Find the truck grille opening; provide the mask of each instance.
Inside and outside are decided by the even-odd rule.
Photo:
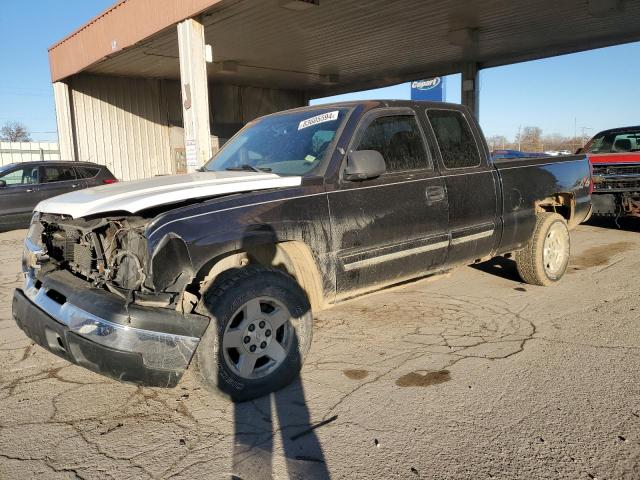
[[[84,235],[80,231],[70,228],[60,228],[53,231],[48,231],[45,237],[46,248],[49,253],[50,258],[62,264],[67,265],[70,270],[80,274],[85,277],[89,277],[91,273],[97,269],[97,256],[95,247],[91,239]]]
[[[640,176],[640,165],[609,165],[594,165],[593,170],[594,174],[599,175],[633,175]]]
[[[115,289],[134,290],[141,288],[146,276],[145,267],[147,263],[147,241],[144,235],[144,230],[147,220],[136,217],[82,220],[67,219],[59,215],[45,214],[40,218],[43,230],[41,240],[49,258],[47,269],[61,269],[69,271],[77,277],[89,282],[95,287],[103,287],[112,291]]]
[[[97,260],[95,250],[93,247],[85,244],[80,244],[76,243],[73,247],[72,255],[72,263],[74,263],[80,271],[91,271],[96,269],[97,264]]]
[[[629,192],[640,191],[640,165],[630,165],[626,164],[616,165],[606,164],[608,165],[593,165],[593,176],[600,177],[600,181],[594,184],[594,192]]]

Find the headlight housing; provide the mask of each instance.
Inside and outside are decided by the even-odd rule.
[[[40,212],[35,211],[33,214],[30,223],[26,238],[38,245],[42,245],[42,237],[43,229],[42,225],[40,221],[41,216]]]
[[[35,211],[32,217],[27,235],[24,242],[24,248],[22,260],[22,266],[23,272],[27,273],[32,272],[33,269],[39,269],[42,263],[46,262],[49,258],[47,255],[42,241],[43,227],[40,221],[40,213]]]

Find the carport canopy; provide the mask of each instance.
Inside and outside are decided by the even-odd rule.
[[[123,77],[174,79],[181,80],[185,136],[199,152],[209,140],[203,141],[208,124],[208,98],[201,110],[192,100],[206,95],[209,82],[304,91],[311,98],[375,88],[423,78],[462,72],[462,101],[477,113],[478,88],[477,73],[480,69],[640,40],[640,2],[629,0],[495,0],[460,1],[447,0],[122,0],[49,49],[52,80],[55,84],[81,73]],[[64,103],[64,94],[56,92],[57,108]]]

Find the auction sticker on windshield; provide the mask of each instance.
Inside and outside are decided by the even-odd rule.
[[[333,111],[331,112],[327,112],[302,121],[299,124],[298,130],[299,130],[318,124],[330,121],[337,120],[339,113],[339,111]]]

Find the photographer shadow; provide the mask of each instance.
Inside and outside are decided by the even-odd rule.
[[[299,374],[294,381],[285,387],[266,396],[234,405],[234,434],[232,480],[271,480],[274,476],[274,467],[278,471],[286,470],[288,478],[297,479],[322,480],[330,478],[322,448],[314,430],[327,421],[312,426],[302,381]],[[243,237],[242,250],[248,254],[250,262],[274,267],[290,274],[276,250],[277,236],[270,226],[257,226],[246,230]],[[298,339],[294,329],[292,329],[294,349],[298,344]],[[283,456],[275,454],[279,438]],[[301,358],[297,355],[298,370],[301,366]]]
[[[310,415],[306,404],[303,385],[299,377],[296,381],[283,389],[261,398],[252,401],[234,404],[234,435],[232,480],[272,480],[274,466],[281,470],[286,467],[287,478],[297,479],[322,480],[330,478],[321,445],[310,424]],[[274,457],[274,447],[277,440],[278,432],[280,432],[281,445],[284,457]]]

